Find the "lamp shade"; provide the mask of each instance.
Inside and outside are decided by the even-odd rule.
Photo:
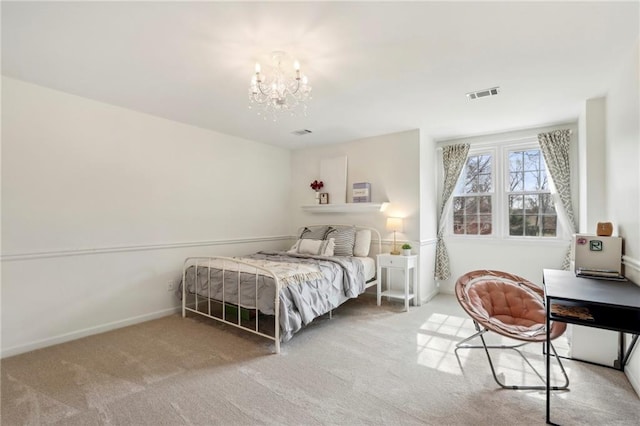
[[[386,222],[386,226],[387,230],[392,231],[396,231],[401,232],[403,228],[403,222],[402,218],[392,217],[388,217]]]

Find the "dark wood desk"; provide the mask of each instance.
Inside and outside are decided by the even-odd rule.
[[[544,269],[543,276],[545,295],[547,343],[549,339],[550,321],[556,321],[611,330],[634,335],[632,342],[625,353],[624,340],[621,336],[618,358],[616,367],[622,371],[640,335],[640,287],[630,281],[623,282],[577,277],[570,271]],[[593,319],[582,319],[566,315],[557,315],[552,312],[553,305],[586,308]],[[546,420],[550,425],[550,351],[546,349]]]

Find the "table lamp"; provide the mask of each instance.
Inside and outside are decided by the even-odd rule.
[[[397,249],[396,240],[396,232],[403,230],[403,222],[402,218],[392,217],[388,217],[386,223],[386,227],[388,231],[393,231],[394,235],[393,245],[392,249],[390,253],[392,255],[399,255],[401,251]]]

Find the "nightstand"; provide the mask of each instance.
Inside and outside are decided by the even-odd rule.
[[[377,305],[380,306],[382,296],[394,298],[404,299],[406,309],[408,312],[409,300],[414,299],[414,305],[420,306],[420,301],[418,291],[417,255],[403,256],[404,255],[377,254]],[[404,291],[390,290],[390,273],[391,269],[398,269],[404,271]],[[387,290],[382,291],[382,268],[386,268],[386,282]],[[410,270],[413,270],[412,278],[413,284],[413,292],[409,294],[409,280]]]

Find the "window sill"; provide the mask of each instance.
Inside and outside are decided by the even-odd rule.
[[[551,239],[533,238],[530,239],[526,238],[502,237],[488,236],[468,236],[448,235],[444,237],[447,242],[455,242],[477,244],[482,244],[523,246],[527,246],[538,245],[550,247],[558,247],[567,246],[570,244],[570,240],[566,239],[556,238]]]

